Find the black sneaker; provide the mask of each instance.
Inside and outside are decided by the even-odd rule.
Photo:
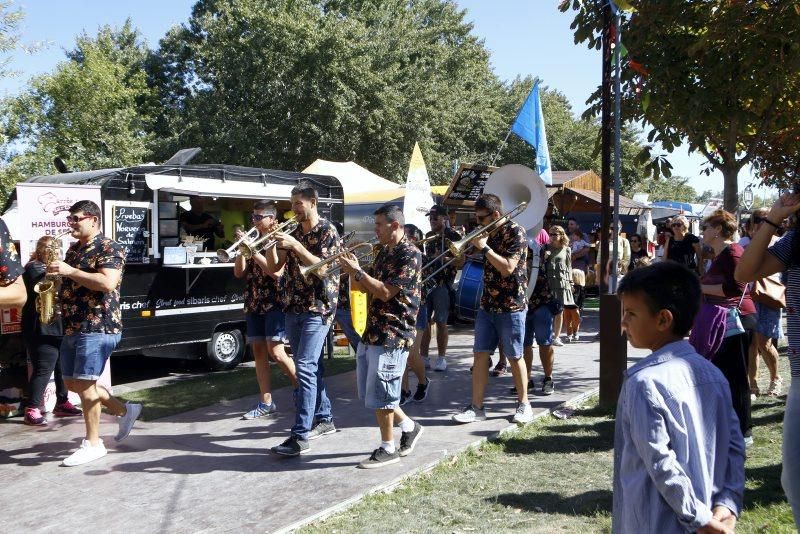
[[[415,421],[413,430],[409,432],[404,432],[401,434],[399,456],[403,457],[409,455],[413,450],[424,429],[419,423]]]
[[[422,402],[426,399],[431,381],[428,379],[427,383],[423,384],[418,384],[417,389],[413,396],[413,402]]]
[[[401,396],[399,404],[401,407],[411,401],[412,396],[410,390],[406,391],[401,389]]]
[[[554,390],[554,384],[552,379],[546,379],[543,384],[542,387],[542,394],[548,396],[553,394]]]
[[[332,421],[318,421],[312,428],[308,435],[308,440],[313,440],[321,437],[325,435],[333,434],[337,431]]]
[[[284,456],[291,457],[299,456],[309,451],[309,445],[307,440],[300,440],[295,436],[291,436],[281,444],[271,449],[274,453]]]
[[[528,390],[530,391],[535,389],[535,384],[533,378],[530,378],[528,382]],[[510,393],[512,394],[516,394],[517,390],[515,386],[510,387]]]
[[[391,453],[380,447],[375,449],[369,458],[360,462],[359,466],[364,469],[379,468],[391,464],[399,462],[400,456],[398,451]]]

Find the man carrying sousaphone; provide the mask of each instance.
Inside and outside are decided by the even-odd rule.
[[[438,358],[433,366],[434,371],[445,372],[448,366],[445,357],[449,340],[448,321],[450,306],[450,289],[449,284],[455,279],[457,268],[454,261],[433,276],[426,302],[428,320],[421,343],[421,353],[425,362],[425,368],[431,368],[429,353],[431,338],[430,321],[434,322],[436,326],[436,337]],[[439,236],[427,242],[426,253],[423,264],[428,264],[439,256],[439,260],[431,264],[423,275],[434,272],[453,257],[446,253],[449,241],[457,241],[462,237],[449,226],[448,210],[443,205],[433,205],[427,215],[430,221],[431,230],[426,237]]]
[[[310,450],[308,441],[336,432],[332,419],[332,411],[323,376],[324,368],[322,349],[332,324],[337,304],[340,277],[338,273],[329,274],[324,270],[304,277],[300,270],[301,266],[310,266],[335,254],[341,247],[338,232],[331,222],[320,217],[317,210],[318,194],[311,182],[302,179],[291,191],[292,208],[299,224],[291,234],[279,232],[274,235],[277,245],[266,251],[267,264],[272,272],[278,272],[285,266],[286,330],[295,363],[298,386],[295,390],[296,419],[290,437],[271,451],[284,456],[297,456]]]
[[[484,286],[475,322],[474,355],[474,370],[472,374],[472,402],[451,418],[457,423],[468,423],[486,419],[484,400],[491,355],[499,344],[501,352],[508,358],[519,402],[512,421],[522,425],[533,420],[533,413],[527,397],[527,373],[523,359],[523,343],[527,305],[525,295],[528,279],[526,268],[527,244],[525,230],[512,220],[503,221],[503,206],[499,197],[492,194],[482,194],[475,203],[475,217],[480,226],[492,225],[489,232],[481,232],[471,240],[472,247],[484,253],[485,261],[483,276]]]
[[[271,392],[270,360],[276,362],[296,388],[297,386],[294,363],[287,355],[284,349],[285,333],[285,322],[283,290],[284,280],[284,268],[271,273],[266,259],[260,250],[254,250],[253,254],[248,258],[241,254],[236,257],[234,265],[234,277],[246,279],[246,288],[244,305],[247,340],[251,347],[256,367],[256,375],[260,396],[255,407],[243,415],[243,419],[251,420],[272,415],[277,410]],[[275,202],[260,200],[254,203],[251,219],[254,226],[262,236],[269,232],[275,224],[277,217]],[[237,231],[236,240],[245,239],[246,235],[241,231]]]
[[[381,445],[359,464],[361,468],[376,468],[398,462],[400,457],[412,452],[423,430],[422,426],[409,418],[400,407],[401,383],[409,353],[416,334],[415,328],[421,293],[421,252],[405,237],[403,211],[395,205],[385,205],[375,211],[375,233],[382,247],[367,274],[361,268],[356,257],[351,253],[338,258],[342,271],[350,276],[351,285],[367,292],[371,297],[366,328],[357,352],[357,381],[359,398],[365,400],[366,407],[375,410],[381,436]],[[393,435],[393,427],[396,422],[401,431],[400,449],[396,448]]]

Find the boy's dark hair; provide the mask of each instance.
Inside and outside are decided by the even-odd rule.
[[[311,182],[307,180],[301,180],[290,192],[291,196],[299,195],[306,200],[318,200],[318,194],[316,190]]]
[[[376,209],[373,215],[383,215],[388,223],[392,223],[396,221],[401,225],[405,225],[405,221],[402,209],[398,206],[394,204],[386,204]]]
[[[92,201],[88,200],[82,200],[73,204],[69,209],[69,213],[74,214],[78,212],[83,212],[84,215],[97,217],[99,222],[101,219],[101,211],[98,205]]]
[[[259,200],[254,203],[253,210],[262,210],[273,209],[277,214],[277,205],[275,201],[269,200]]]
[[[481,194],[476,201],[474,206],[476,210],[479,209],[487,210],[490,214],[496,211],[502,214],[503,210],[502,202],[498,196],[493,194]]]
[[[701,289],[699,279],[696,273],[680,263],[669,261],[666,261],[635,269],[626,274],[620,283],[617,294],[639,294],[643,296],[653,314],[665,309],[671,312],[673,317],[672,333],[683,338],[688,333],[699,310],[701,299]]]
[[[416,225],[412,224],[405,224],[404,229],[405,233],[416,240],[419,241],[423,239],[423,233]]]

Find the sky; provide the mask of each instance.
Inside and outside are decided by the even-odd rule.
[[[575,45],[570,25],[573,15],[557,11],[558,0],[456,0],[459,7],[467,10],[466,19],[474,24],[473,33],[482,38],[491,55],[491,61],[496,74],[504,80],[511,80],[518,76],[538,76],[546,86],[564,93],[570,102],[576,115],[584,112],[586,100],[599,84],[601,72],[601,60],[599,51],[587,49],[585,45]],[[10,67],[19,73],[13,78],[0,79],[0,94],[11,95],[21,91],[31,76],[51,71],[59,61],[65,60],[64,51],[74,47],[75,37],[84,31],[92,35],[103,25],[119,26],[129,17],[142,33],[150,47],[157,48],[159,39],[174,25],[188,21],[194,0],[58,0],[16,0],[13,5],[22,9],[26,16],[22,24],[22,44],[37,45],[38,51],[31,53],[20,51],[14,53]],[[688,155],[686,147],[678,147],[669,158],[675,174],[689,178],[689,183],[698,193],[710,189],[715,192],[723,189],[722,175],[718,171],[709,176],[700,173],[705,159],[699,155]],[[740,191],[752,180],[749,170],[743,168],[739,181]],[[757,195],[772,194],[771,190],[755,189]]]

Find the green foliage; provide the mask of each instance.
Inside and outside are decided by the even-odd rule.
[[[691,203],[697,199],[697,193],[694,188],[688,185],[689,178],[677,176],[655,178],[649,176],[635,185],[635,192],[649,193],[649,201],[668,200]]]
[[[718,168],[725,176],[725,208],[731,210],[737,206],[738,172],[745,164],[756,163],[771,172],[786,166],[780,162],[789,146],[795,146],[792,156],[797,155],[798,136],[788,135],[787,129],[797,133],[797,96],[800,83],[800,9],[796,0],[739,1],[669,0],[654,2],[630,0],[636,10],[622,25],[622,39],[629,53],[628,59],[636,62],[646,74],[627,68],[623,69],[623,116],[626,120],[643,121],[652,127],[647,141],[659,144],[669,153],[686,140],[691,150],[701,152],[708,160],[707,174]],[[576,43],[586,42],[591,48],[600,48],[602,24],[601,2],[565,1],[559,6],[562,11],[576,10],[572,25]],[[665,159],[661,155],[654,161],[648,149],[643,156],[649,158],[656,170],[662,170]],[[600,110],[599,92],[592,97],[592,104],[587,113],[593,116]]]
[[[0,0],[0,78],[13,74],[13,71],[9,68],[11,61],[11,57],[7,55],[18,46],[20,34],[20,25],[24,17],[24,14],[21,9],[12,9],[13,2],[9,0]]]
[[[83,34],[78,38],[75,50],[68,53],[68,60],[59,64],[53,73],[42,75],[31,80],[29,89],[21,95],[5,100],[2,109],[2,126],[12,144],[4,144],[4,164],[0,170],[0,201],[4,201],[15,183],[26,176],[54,172],[51,163],[54,156],[61,156],[73,170],[123,166],[142,162],[148,156],[153,138],[151,122],[155,111],[155,92],[148,87],[144,66],[148,56],[147,48],[140,40],[140,36],[129,21],[117,31],[104,26],[95,38]]]

